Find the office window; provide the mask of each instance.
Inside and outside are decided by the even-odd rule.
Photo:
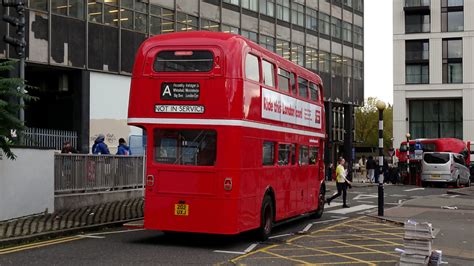
[[[331,74],[334,75],[342,76],[343,73],[342,68],[342,60],[341,56],[332,54],[334,55],[331,56],[332,61],[331,64]]]
[[[464,0],[441,0],[441,20],[442,24],[441,26],[443,32],[449,32],[464,31],[464,14],[463,10]]]
[[[440,100],[411,100],[409,103],[409,128],[412,138],[435,138],[452,137],[462,139],[463,135],[463,127],[462,123],[463,119],[462,106],[462,99],[444,99]]]
[[[227,25],[221,25],[221,31],[227,33],[239,34],[239,28]]]
[[[276,42],[276,53],[285,58],[286,59],[290,60],[290,46],[289,42],[277,39]]]
[[[269,61],[262,60],[262,70],[263,74],[264,84],[269,86],[271,87],[275,87],[274,73],[275,67],[272,63],[268,62]]]
[[[194,16],[189,15],[184,13],[178,13],[177,16],[177,30],[178,32],[191,31],[197,30],[198,22],[198,18]]]
[[[241,33],[240,34],[244,37],[252,41],[257,43],[258,41],[258,36],[256,32],[249,31],[245,30],[241,30]]]
[[[341,28],[342,23],[341,20],[334,17],[331,17],[331,36],[338,39],[342,39]]]
[[[103,4],[101,2],[93,0],[88,0],[88,21],[99,23],[102,23],[103,21],[102,17],[103,11],[102,13],[103,8]]]
[[[154,5],[150,5],[150,14],[151,12],[150,21],[150,34],[154,35],[167,33],[175,31],[174,26],[175,26],[174,17],[175,19],[174,11],[167,9]]]
[[[277,19],[278,19],[289,22],[290,20],[290,4],[289,0],[276,0]]]
[[[32,9],[43,11],[48,11],[48,0],[30,0],[28,6],[31,10]]]
[[[363,46],[363,32],[362,28],[355,25],[353,25],[353,43],[357,45]]]
[[[259,45],[263,47],[270,51],[275,52],[275,38],[269,36],[261,35],[260,36],[260,40]]]
[[[219,31],[219,24],[220,23],[205,19],[203,19],[201,17],[201,30],[203,30],[217,32]]]
[[[255,56],[251,54],[247,54],[246,59],[246,63],[245,68],[246,78],[256,81],[260,81],[259,64],[258,58]]]
[[[363,62],[355,60],[353,62],[353,78],[357,80],[362,80],[364,79]]]
[[[304,59],[305,61],[304,54],[304,48],[302,45],[292,44],[291,47],[291,61],[301,66],[304,66]]]
[[[317,10],[315,10],[310,8],[306,8],[306,28],[307,28],[314,31],[318,31],[318,25],[317,14]]]
[[[319,12],[319,29],[320,33],[328,35],[330,35],[330,27],[331,23],[330,16],[324,13]]]
[[[405,53],[406,59],[405,58],[406,66],[406,84],[429,84],[429,44],[428,40],[412,40],[410,41],[406,41],[406,49]]]
[[[260,0],[260,13],[265,15],[273,17],[275,16],[274,11],[274,0]]]
[[[305,64],[306,68],[314,70],[317,70],[318,64],[318,54],[317,50],[309,47],[306,47],[305,56],[305,60],[306,60]]]
[[[417,7],[430,6],[430,0],[405,0],[405,7]]]
[[[408,33],[415,33],[430,32],[430,15],[428,14],[406,14],[405,17],[405,32]]]
[[[345,6],[352,7],[352,0],[343,0],[343,3]]]
[[[239,0],[223,0],[223,2],[230,3],[230,4],[239,5]]]
[[[318,56],[319,62],[318,61],[319,68],[319,72],[331,73],[330,72],[330,62],[329,53],[323,51],[319,51],[319,58]]]
[[[343,40],[347,42],[352,42],[352,24],[351,24],[347,22],[343,22]]]
[[[241,4],[243,8],[252,10],[253,11],[257,11],[258,9],[258,0],[241,0]]]
[[[304,25],[304,7],[303,5],[292,2],[292,13],[291,20],[293,24],[296,24],[303,27]]]
[[[463,83],[463,46],[462,39],[443,39],[443,83]]]
[[[304,79],[305,78],[298,77],[298,95],[303,98],[308,98],[308,80]]]

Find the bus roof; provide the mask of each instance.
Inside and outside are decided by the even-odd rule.
[[[279,55],[268,50],[251,41],[240,35],[230,33],[202,31],[192,31],[188,32],[182,32],[162,34],[151,37],[142,43],[142,44],[137,52],[136,61],[143,60],[149,50],[159,45],[162,46],[171,45],[208,45],[210,44],[220,46],[224,52],[228,55],[231,51],[238,52],[246,51],[245,47],[251,48],[253,52],[260,53],[257,55],[262,55],[266,58],[274,61],[284,68],[289,71],[297,72],[299,76],[305,77],[322,86],[323,86],[321,78],[315,73],[284,58]],[[136,62],[133,76],[138,76],[142,73],[135,72],[142,70],[140,62]]]

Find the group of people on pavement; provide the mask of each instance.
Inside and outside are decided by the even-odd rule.
[[[108,146],[105,142],[105,138],[104,134],[99,134],[95,140],[93,145],[92,148],[92,154],[101,154],[105,155],[110,154],[110,152]],[[120,138],[119,140],[119,144],[117,148],[117,152],[116,155],[131,155],[131,151],[124,138]],[[78,151],[72,146],[70,141],[65,141],[62,148],[61,153],[78,153]]]

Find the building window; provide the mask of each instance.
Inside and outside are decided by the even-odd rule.
[[[221,25],[221,31],[227,33],[239,34],[239,28],[227,25]]]
[[[48,11],[48,0],[30,0],[28,6],[31,10],[32,9],[43,11]]]
[[[353,62],[353,75],[354,79],[358,80],[362,80],[364,79],[363,62],[355,60]]]
[[[291,47],[291,61],[301,66],[304,66],[304,59],[305,61],[304,54],[304,48],[302,45],[292,44]]]
[[[363,46],[363,30],[362,28],[355,25],[353,25],[353,43],[357,45]]]
[[[292,5],[292,13],[291,20],[293,24],[296,24],[303,27],[304,25],[304,6],[300,4],[293,2]]]
[[[288,60],[290,60],[290,46],[289,42],[277,39],[276,42],[276,53]]]
[[[175,14],[173,10],[166,9],[155,5],[150,5],[150,15],[151,13],[150,22],[150,34],[154,35],[167,33],[175,31],[174,27],[175,23],[174,21],[175,17]]]
[[[249,31],[245,30],[241,30],[241,33],[240,34],[244,37],[252,41],[257,43],[258,41],[258,36],[256,32]]]
[[[345,6],[352,7],[352,0],[343,0],[343,3]]]
[[[444,32],[449,32],[464,31],[464,23],[463,0],[442,0],[441,2],[442,8],[441,6],[442,30]]]
[[[352,42],[352,24],[351,24],[347,22],[343,22],[343,28],[342,32],[343,40],[347,42]]]
[[[269,36],[261,35],[260,36],[260,40],[259,45],[263,47],[270,51],[275,52],[275,38]]]
[[[51,0],[51,11],[56,14],[73,17],[81,19],[85,18],[84,17],[84,1],[80,0]],[[34,8],[42,10],[46,10],[43,8],[47,7],[47,1],[36,1],[32,1],[33,7]],[[34,2],[39,2],[35,4]]]
[[[405,7],[417,7],[430,6],[430,0],[405,0]]]
[[[321,51],[320,50],[318,59],[319,72],[330,73],[330,66],[329,57],[329,53]]]
[[[353,5],[354,9],[358,11],[363,12],[364,9],[363,4],[363,0],[353,0]]]
[[[290,20],[290,4],[289,0],[276,0],[277,19],[278,19],[289,22]]]
[[[230,4],[239,5],[239,0],[223,0],[223,2],[230,3]]]
[[[406,84],[429,84],[429,44],[428,40],[415,40],[413,41],[406,41],[405,61],[406,63]]]
[[[252,10],[253,11],[257,11],[258,9],[258,0],[241,0],[242,4],[241,4],[243,8]]]
[[[463,83],[463,46],[462,39],[443,39],[443,83]]]
[[[410,133],[413,138],[435,138],[452,137],[462,139],[463,135],[463,127],[462,123],[463,119],[462,106],[462,99],[444,99],[442,100],[413,100],[409,102],[409,123]]]
[[[330,16],[324,13],[319,12],[319,29],[320,33],[325,34],[329,36],[330,34],[330,25],[331,23]]]
[[[342,23],[341,20],[334,17],[331,17],[331,36],[338,39],[342,39],[341,28]]]
[[[306,8],[306,28],[307,28],[314,31],[318,31],[318,30],[317,11],[313,9],[309,8]]]
[[[219,31],[219,24],[220,23],[205,19],[201,19],[201,29],[203,30],[217,32]]]
[[[306,68],[316,71],[317,70],[318,58],[318,54],[317,50],[312,48],[306,47],[305,56],[305,60],[306,60],[305,64]]]
[[[430,32],[430,14],[406,14],[405,17],[405,32],[408,33],[415,33]]]
[[[260,13],[269,16],[274,17],[274,0],[260,0]]]
[[[184,13],[178,13],[177,16],[177,31],[179,32],[188,31],[192,31],[197,30],[198,22],[198,18],[194,16],[189,15]]]

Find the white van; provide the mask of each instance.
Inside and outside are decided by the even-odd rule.
[[[425,152],[423,155],[421,179],[423,188],[429,183],[449,183],[458,187],[461,185],[470,186],[470,173],[468,168],[462,155],[448,152]]]

